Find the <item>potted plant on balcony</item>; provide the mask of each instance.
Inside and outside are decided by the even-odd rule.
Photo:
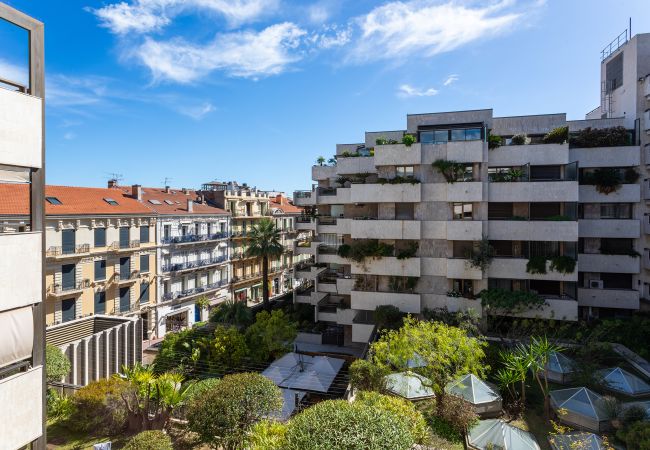
[[[316,161],[316,162],[319,166],[323,166],[326,160],[323,156],[319,156]]]
[[[618,169],[609,167],[595,169],[592,173],[585,173],[583,176],[583,183],[588,184],[595,185],[598,192],[607,195],[619,189],[621,184],[621,178]]]
[[[402,143],[407,147],[409,147],[414,143],[416,142],[416,137],[411,134],[405,134],[402,139]]]
[[[491,150],[495,149],[499,147],[503,144],[503,139],[501,136],[495,135],[490,134],[488,137],[488,149]]]
[[[470,267],[481,270],[482,273],[485,273],[489,266],[495,254],[494,248],[490,244],[487,236],[483,236],[483,238],[475,244],[475,249],[467,254],[466,256],[468,260],[467,263]]]
[[[567,142],[569,137],[568,132],[568,126],[559,127],[555,128],[548,133],[543,137],[543,142],[547,144],[553,143],[560,144]]]
[[[440,172],[448,183],[453,183],[460,180],[465,172],[465,164],[457,162],[452,160],[448,160],[438,159],[431,165]]]
[[[517,134],[511,137],[511,145],[524,145],[526,144],[528,139],[526,134]]]

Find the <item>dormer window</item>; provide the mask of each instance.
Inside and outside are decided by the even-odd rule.
[[[110,205],[115,206],[119,205],[117,201],[111,198],[104,198],[103,200]]]

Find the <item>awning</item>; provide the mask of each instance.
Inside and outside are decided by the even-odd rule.
[[[31,358],[32,354],[34,334],[34,329],[32,307],[30,306],[7,311],[0,313],[0,346],[0,367],[12,364],[25,359]]]

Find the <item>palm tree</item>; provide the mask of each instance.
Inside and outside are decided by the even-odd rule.
[[[319,156],[316,161],[319,166],[323,166],[326,160],[325,157],[321,156]]]
[[[252,322],[252,316],[250,310],[245,303],[231,300],[227,300],[226,302],[220,304],[214,311],[210,317],[210,321],[216,323],[223,323],[235,326],[240,329],[242,329],[247,326]]]
[[[555,352],[561,352],[563,348],[550,342],[546,336],[538,337],[533,336],[529,348],[529,352],[532,370],[535,378],[540,388],[544,395],[544,409],[546,417],[550,417],[550,389],[548,381],[548,364],[551,354]]]
[[[247,256],[259,257],[262,258],[262,275],[263,303],[266,310],[270,310],[268,283],[268,272],[269,258],[280,256],[283,251],[283,247],[280,241],[280,232],[276,227],[272,219],[267,218],[263,218],[252,229],[248,236],[248,247],[246,251]]]

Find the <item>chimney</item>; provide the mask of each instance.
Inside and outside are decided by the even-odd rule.
[[[138,201],[142,201],[142,189],[141,185],[139,185],[135,184],[137,185],[132,185],[132,197],[138,200]]]
[[[117,180],[115,179],[109,179],[108,182],[108,188],[116,188],[117,186]]]
[[[170,191],[170,186],[165,186],[164,188],[164,192],[167,193],[171,192]]]
[[[182,190],[183,194],[187,195],[189,194],[189,190],[186,188],[182,188]]]
[[[187,212],[193,212],[193,200],[188,199],[187,202]]]

